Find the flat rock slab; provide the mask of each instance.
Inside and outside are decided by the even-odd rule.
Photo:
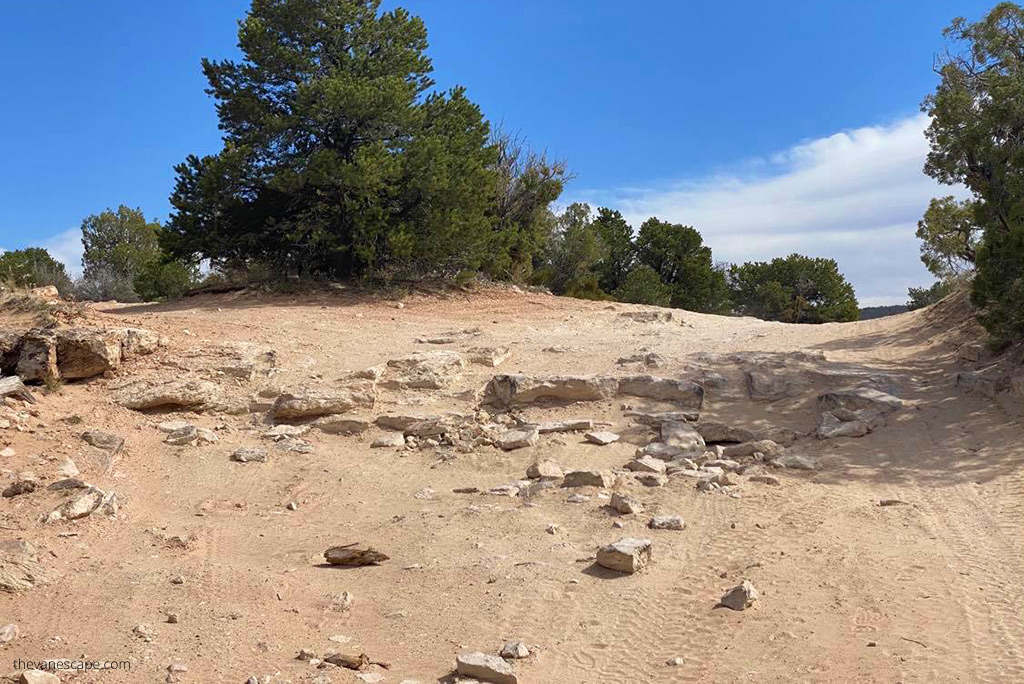
[[[635,459],[626,465],[626,469],[636,472],[659,473],[665,473],[667,468],[666,462],[647,455],[645,455]]]
[[[615,571],[632,574],[644,569],[649,563],[651,559],[652,542],[648,539],[624,537],[613,543],[603,547],[597,553],[596,561],[598,565]]]
[[[764,455],[766,459],[773,459],[780,455],[786,450],[772,440],[758,440],[756,441],[743,443],[726,447],[722,452],[722,456],[727,459],[734,460],[751,457],[756,453],[760,453]]]
[[[616,442],[621,438],[618,434],[608,431],[596,431],[587,433],[583,436],[588,442],[603,446]]]
[[[618,393],[626,395],[635,396],[670,402],[677,404],[684,408],[700,409],[703,403],[705,394],[704,389],[700,384],[687,380],[659,378],[648,375],[633,376],[618,378]]]
[[[124,444],[124,439],[117,435],[100,431],[88,431],[82,434],[83,441],[92,446],[105,451],[116,453],[120,451]]]
[[[499,375],[493,377],[486,387],[485,400],[493,405],[503,407],[520,406],[545,401],[557,402],[598,401],[610,399],[615,395],[619,384],[615,378],[602,376],[549,376]]]
[[[500,435],[497,439],[497,445],[502,449],[508,451],[532,446],[537,444],[539,437],[539,432],[536,426],[532,426],[519,429],[509,430]]]
[[[670,515],[668,516],[656,516],[651,519],[648,524],[649,528],[657,530],[681,530],[685,529],[685,523],[682,517],[677,515]]]
[[[230,456],[230,460],[241,463],[259,462],[262,463],[268,460],[267,451],[261,448],[251,447],[242,447],[234,451]]]
[[[494,684],[518,684],[518,680],[511,665],[500,657],[479,652],[458,654],[456,661],[456,671],[460,676],[471,677],[484,682],[490,682]]]

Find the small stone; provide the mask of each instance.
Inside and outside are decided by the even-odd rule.
[[[181,663],[174,663],[167,667],[169,673],[182,673],[189,671],[188,665]]]
[[[720,604],[733,610],[740,611],[744,610],[759,598],[759,594],[752,584],[749,580],[743,580],[742,583],[734,587],[725,593],[720,600]]]
[[[185,583],[185,578],[181,575],[176,575],[171,578],[171,583],[175,585],[181,585]]]
[[[432,500],[436,498],[436,491],[428,487],[429,488],[424,488],[417,491],[413,494],[413,497],[418,500]]]
[[[500,653],[501,657],[505,659],[519,659],[526,658],[531,654],[528,648],[523,641],[518,641],[516,642],[509,642],[504,645]]]
[[[0,644],[12,643],[20,635],[20,631],[17,625],[12,623],[0,627]]]
[[[58,469],[59,475],[64,478],[73,478],[78,476],[80,472],[73,461],[69,458],[65,458],[61,463]]]
[[[502,658],[478,652],[459,654],[456,660],[456,672],[460,675],[477,679],[495,684],[518,684],[518,680],[511,666]]]
[[[660,487],[666,485],[668,481],[668,477],[662,474],[646,472],[639,472],[634,475],[634,479],[641,484],[648,487]]]
[[[289,502],[286,506],[287,510],[291,511],[295,511],[298,510],[298,505],[296,502],[292,501],[293,502]]]
[[[631,574],[644,569],[651,559],[652,542],[648,539],[624,537],[613,543],[603,547],[598,551],[596,559],[597,564],[612,570]]]
[[[676,657],[666,661],[666,665],[673,667],[679,667],[683,666],[685,662],[682,657]]]
[[[651,519],[648,525],[649,528],[659,530],[681,530],[685,529],[685,523],[680,515],[671,515],[669,516],[656,516]]]
[[[589,500],[589,497],[581,494],[573,494],[568,497],[567,500],[568,503],[576,504],[580,504],[584,503]]]
[[[166,616],[166,620],[168,624],[176,624],[179,622],[179,618],[178,614],[174,613],[168,613]]]
[[[296,659],[303,661],[308,661],[316,658],[317,657],[315,652],[309,649],[300,649]]]
[[[750,482],[760,483],[773,486],[779,486],[780,482],[779,478],[772,475],[763,474],[761,475],[754,475],[748,478]]]
[[[156,634],[148,624],[140,624],[132,629],[133,634],[147,643],[152,642]]]
[[[60,684],[60,680],[58,676],[51,673],[39,670],[29,670],[21,673],[18,683],[21,684]]]
[[[324,552],[325,560],[331,565],[357,566],[376,565],[384,561],[389,560],[389,556],[368,546],[357,544],[349,544],[349,545],[330,548]]]
[[[560,530],[560,526],[553,523],[548,525],[546,529],[547,533],[554,535]]]
[[[618,434],[607,431],[595,431],[593,432],[587,432],[584,437],[587,441],[602,446],[617,442],[621,438]]]
[[[624,529],[625,525],[620,521],[616,520],[612,522],[612,527],[615,529]]]

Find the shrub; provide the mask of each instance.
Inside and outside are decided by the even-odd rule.
[[[672,292],[670,287],[662,282],[657,272],[647,264],[640,264],[630,270],[620,287],[614,291],[614,295],[617,300],[628,303],[643,304],[666,307],[670,305]]]
[[[833,259],[811,258],[796,253],[784,258],[777,258],[769,262],[750,262],[729,268],[729,279],[733,302],[738,313],[764,319],[795,323],[815,323],[858,320],[859,308],[854,289],[839,272],[837,263]]]

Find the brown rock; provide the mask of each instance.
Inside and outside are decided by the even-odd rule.
[[[327,563],[334,565],[353,566],[378,565],[382,562],[389,560],[389,556],[374,549],[374,548],[357,543],[333,547],[324,552],[324,557]]]

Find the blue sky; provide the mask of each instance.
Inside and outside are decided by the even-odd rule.
[[[795,251],[836,258],[866,303],[902,301],[907,286],[930,281],[917,260],[913,226],[931,195],[948,193],[919,174],[925,152],[918,103],[934,86],[933,55],[942,48],[941,30],[956,15],[979,18],[993,2],[922,0],[731,2],[584,0],[407,0],[401,3],[427,22],[438,84],[463,84],[492,120],[528,137],[532,144],[568,161],[577,176],[563,199],[613,205],[637,223],[650,214],[696,226],[722,260],[762,259]],[[0,248],[44,245],[77,270],[77,228],[84,216],[124,202],[166,220],[174,166],[189,153],[211,153],[220,148],[213,103],[204,93],[199,58],[236,56],[236,21],[248,7],[247,0],[176,0],[172,3],[142,3],[123,0],[5,2],[0,38],[6,97],[0,111]]]

